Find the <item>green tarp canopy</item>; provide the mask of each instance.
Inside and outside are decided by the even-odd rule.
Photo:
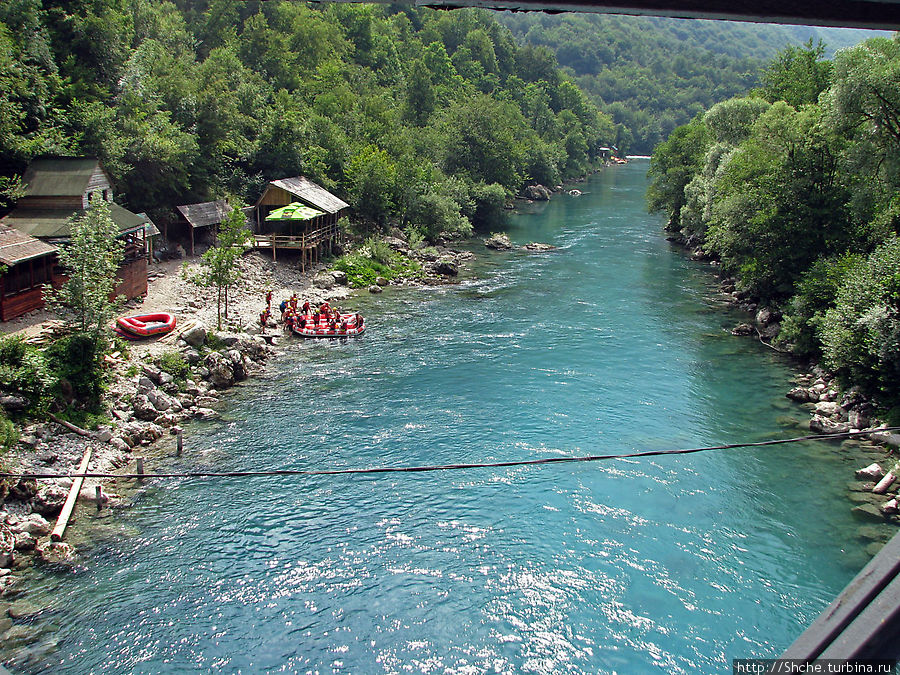
[[[286,206],[275,209],[266,216],[265,221],[303,221],[310,220],[319,216],[324,215],[324,212],[298,202],[294,202]]]

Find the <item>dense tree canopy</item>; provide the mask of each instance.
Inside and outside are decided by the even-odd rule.
[[[876,38],[837,53],[833,63],[822,63],[823,49],[810,43],[801,49],[790,48],[779,54],[766,71],[770,75],[758,98],[732,99],[715,105],[704,115],[677,129],[657,148],[651,161],[649,207],[667,213],[670,228],[700,244],[708,254],[720,260],[724,271],[737,277],[740,288],[785,313],[780,339],[800,354],[822,357],[835,372],[864,387],[890,405],[900,404],[900,249],[897,237],[900,227],[900,33],[892,39]]]
[[[776,95],[794,105],[816,100],[805,80],[795,77],[805,71],[827,70],[829,66],[808,55],[802,44],[823,41],[835,49],[853,45],[876,32],[792,26],[762,25],[734,22],[586,14],[505,13],[499,19],[521,42],[549,50],[597,105],[612,116],[617,125],[616,146],[634,154],[647,154],[674,130],[717,102],[746,92],[757,86],[793,88],[797,96]],[[760,67],[784,47],[779,61],[769,65],[760,80]],[[799,101],[800,96],[812,97],[807,101]]]
[[[554,182],[588,172],[615,138],[615,126],[558,67],[554,56],[543,48],[521,47],[486,11],[464,10],[450,12],[339,3],[320,6],[296,2],[101,0],[58,1],[12,0],[0,4],[0,151],[6,188],[36,154],[61,153],[98,156],[114,181],[121,203],[165,223],[175,204],[217,198],[229,192],[252,202],[269,179],[303,173],[348,200],[358,217],[379,225],[402,221],[434,237],[443,231],[466,232],[476,220],[496,215],[497,188],[507,197],[533,179]]]

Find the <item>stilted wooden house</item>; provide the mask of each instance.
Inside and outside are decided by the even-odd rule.
[[[271,181],[255,206],[255,247],[260,248],[271,248],[274,260],[277,249],[288,249],[299,250],[301,254],[301,268],[317,260],[323,247],[331,249],[340,236],[338,220],[349,207],[347,203],[305,177],[299,176]]]
[[[53,248],[52,254],[45,250],[45,255],[52,255],[52,266],[48,281],[57,285],[65,280],[56,262],[55,247],[66,246],[70,237],[70,220],[83,214],[93,199],[103,199],[108,202],[111,217],[119,229],[119,236],[125,243],[125,258],[118,271],[119,281],[116,293],[131,299],[145,295],[147,291],[147,256],[145,232],[145,219],[112,202],[112,185],[97,159],[78,157],[48,157],[34,160],[23,175],[22,181],[25,187],[25,195],[17,201],[15,209],[0,221],[3,225]],[[26,308],[21,313],[43,306],[43,300],[33,307],[37,293],[31,293],[31,302],[20,305]],[[35,273],[38,277],[43,274],[43,262]],[[14,284],[24,283],[24,277]],[[9,270],[3,279],[10,275]]]
[[[225,199],[210,202],[182,205],[176,207],[183,217],[190,235],[190,244],[189,251],[192,257],[195,253],[195,231],[201,229],[209,232],[208,228],[212,228],[213,233],[217,227],[231,211],[232,208]]]
[[[44,306],[43,285],[52,283],[57,248],[12,228],[6,225],[0,224],[0,262],[5,269],[0,277],[0,321],[7,321]]]

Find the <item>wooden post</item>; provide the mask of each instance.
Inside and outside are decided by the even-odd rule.
[[[183,450],[183,434],[182,430],[178,430],[176,437],[176,456],[181,457]]]
[[[144,457],[136,457],[136,472],[139,476],[138,480],[142,480],[142,477],[144,473]]]
[[[97,485],[95,488],[95,493],[97,504],[97,510],[100,511],[103,505],[103,494],[101,485]]]
[[[76,477],[73,482],[66,500],[58,518],[56,525],[51,533],[51,541],[60,541],[62,538],[69,519],[73,511],[84,480],[83,477]],[[77,474],[83,474],[86,472],[91,456],[91,448],[87,447],[78,469]]]
[[[190,254],[193,258],[194,254],[194,229],[193,225],[189,223],[189,227],[191,236],[191,250]]]

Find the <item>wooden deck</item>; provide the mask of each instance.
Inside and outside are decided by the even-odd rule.
[[[338,237],[339,231],[337,223],[329,223],[306,231],[300,235],[263,234],[259,233],[254,234],[254,248],[261,249],[271,249],[273,260],[277,259],[277,249],[297,250],[301,251],[301,268],[305,269],[306,264],[318,258],[318,249],[323,243],[328,243],[329,248]]]

